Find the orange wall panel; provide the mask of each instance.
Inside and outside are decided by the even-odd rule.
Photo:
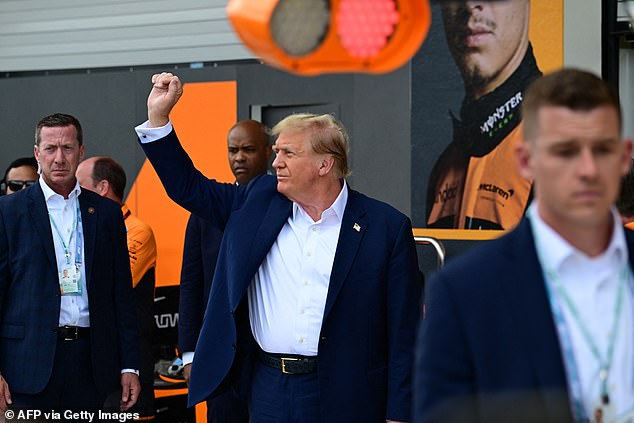
[[[199,170],[208,177],[223,182],[233,182],[234,178],[229,167],[227,158],[226,135],[231,126],[236,122],[237,112],[236,81],[226,82],[185,83],[183,96],[171,114],[172,121],[182,144]],[[146,160],[133,185],[126,201],[132,212],[152,227],[157,241],[158,254],[156,274],[156,286],[166,286],[179,284],[182,259],[184,235],[189,213],[176,204],[168,197],[151,165]]]
[[[536,58],[540,69],[545,73],[561,68],[563,65],[563,0],[531,0],[531,10],[529,34],[529,39],[533,45]]]

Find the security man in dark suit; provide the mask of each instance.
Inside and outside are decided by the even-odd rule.
[[[121,388],[120,408],[127,409],[136,403],[139,393],[137,331],[124,224],[120,209],[116,203],[79,187],[75,177],[75,171],[84,154],[81,125],[72,115],[55,114],[42,118],[36,127],[34,154],[42,171],[37,184],[0,200],[0,410],[4,411],[8,406],[31,409],[101,409],[107,396]]]
[[[537,80],[527,90],[523,105],[524,139],[517,150],[518,171],[528,179],[534,179],[535,199],[519,225],[507,235],[478,247],[451,262],[431,279],[426,297],[426,312],[418,339],[415,372],[415,422],[425,423],[434,422],[625,422],[634,418],[634,361],[632,313],[633,305],[634,234],[623,227],[615,205],[621,179],[629,170],[633,141],[623,138],[621,110],[616,92],[598,77],[587,72],[573,69],[564,69]]]

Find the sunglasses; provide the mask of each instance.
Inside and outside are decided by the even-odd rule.
[[[19,180],[10,180],[8,181],[7,182],[7,187],[12,191],[18,191],[26,187],[30,187],[31,186],[37,182],[37,180],[29,180],[25,181]]]

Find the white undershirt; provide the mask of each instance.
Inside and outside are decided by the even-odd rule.
[[[319,339],[332,268],[344,211],[347,202],[348,192],[345,181],[342,190],[333,204],[322,213],[321,219],[315,222],[298,204],[293,203],[293,212],[283,227],[265,259],[260,266],[248,290],[249,314],[252,333],[262,350],[273,353],[287,353],[311,356],[317,355]]]
[[[539,259],[543,269],[552,270],[574,304],[582,321],[586,326],[603,357],[605,357],[609,342],[609,333],[612,327],[614,318],[614,309],[621,272],[627,266],[623,305],[617,330],[612,368],[609,373],[608,388],[610,402],[615,408],[616,416],[628,411],[634,406],[634,368],[632,296],[632,277],[628,262],[628,252],[623,229],[617,212],[613,210],[613,231],[609,245],[603,253],[595,257],[589,257],[571,245],[542,220],[535,202],[527,212],[534,236]],[[550,287],[562,311],[572,347],[586,412],[591,417],[600,395],[599,365],[570,309],[558,295],[552,280],[546,277],[546,282]]]
[[[48,211],[64,239],[64,243],[68,243],[69,236],[74,231],[79,231],[74,233],[68,246],[70,254],[70,262],[75,264],[77,240],[79,234],[84,240],[82,225],[73,226],[78,208],[78,197],[82,190],[77,182],[66,200],[62,195],[54,192],[40,176],[39,181],[44,195]],[[84,243],[82,243],[80,274],[81,274],[81,295],[61,295],[59,326],[69,325],[73,326],[90,327],[90,322],[85,267],[85,252]],[[53,238],[58,274],[66,263],[63,245],[59,235],[51,223],[49,221]]]

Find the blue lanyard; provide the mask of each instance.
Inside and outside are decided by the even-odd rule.
[[[563,315],[562,307],[556,296],[563,299],[563,303],[567,306],[582,333],[587,344],[600,367],[601,399],[605,405],[609,400],[607,389],[607,382],[612,363],[617,331],[623,303],[623,293],[629,267],[625,266],[619,273],[619,284],[617,290],[617,296],[614,307],[614,313],[608,348],[606,355],[602,357],[598,348],[570,297],[558,278],[556,272],[549,270],[544,271],[550,283],[546,283],[547,292],[557,328],[564,357],[564,364],[568,375],[572,410],[575,421],[588,423],[589,419],[583,406],[582,391],[577,365],[568,328]],[[557,296],[553,291],[553,286],[557,291]]]
[[[81,215],[79,207],[79,202],[76,198],[76,208],[73,220],[73,229],[70,235],[67,243],[66,243],[53,218],[49,212],[49,219],[62,244],[62,245],[67,266],[70,264],[70,253],[69,248],[74,234],[77,234],[75,262],[76,266],[80,266],[82,262],[82,244],[83,240],[78,226],[81,225]]]

